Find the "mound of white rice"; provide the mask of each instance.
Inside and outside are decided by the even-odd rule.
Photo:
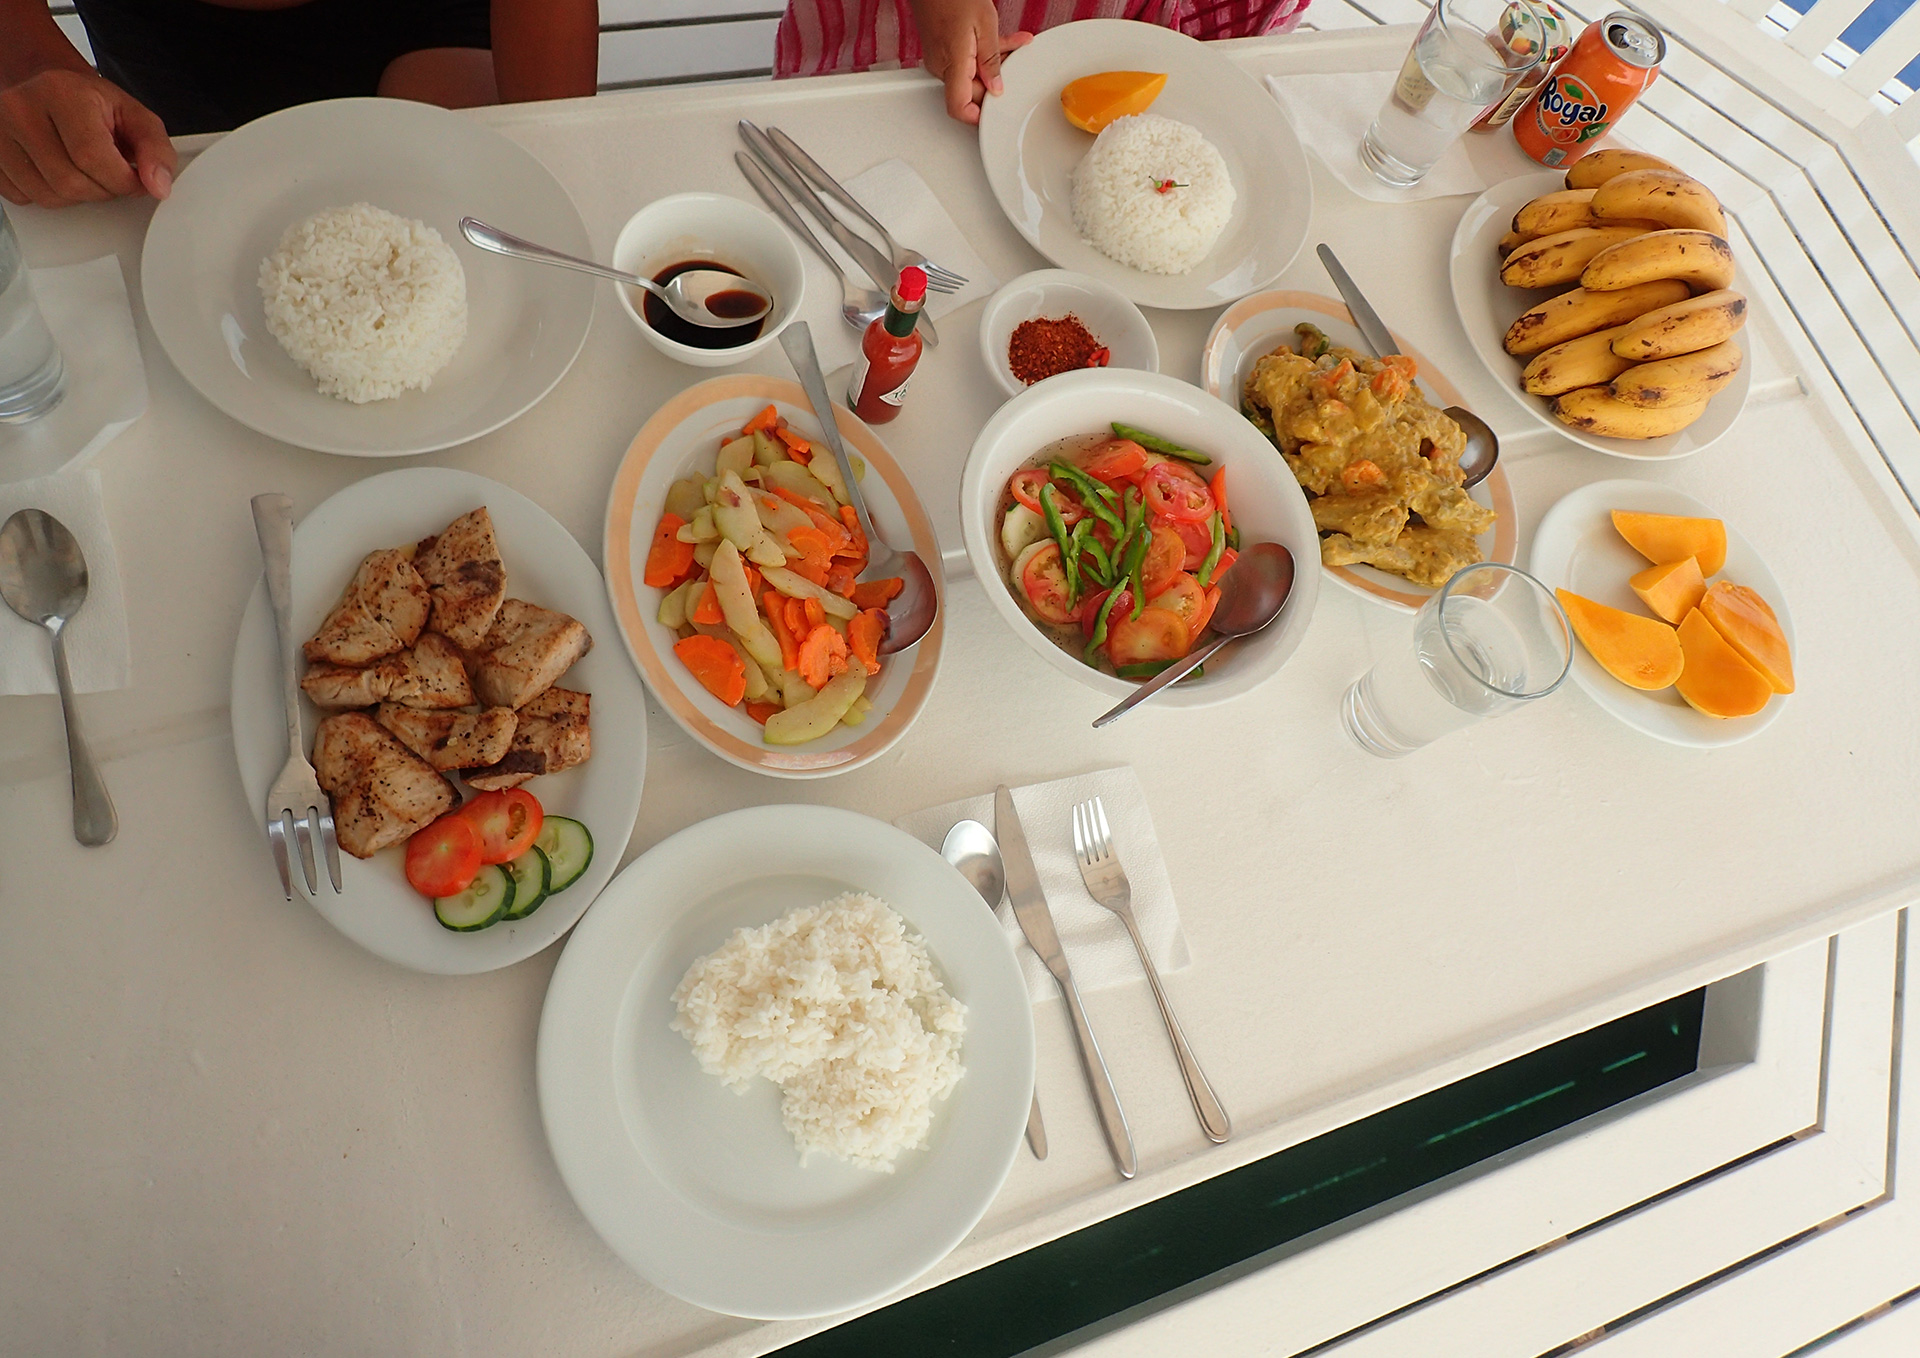
[[[360,404],[427,387],[432,377],[448,364],[464,340],[468,324],[464,272],[454,251],[434,228],[363,202],[323,211],[290,226],[260,266],[259,281],[268,329],[291,357],[313,376],[321,392]]]
[[[1161,116],[1145,113],[1115,119],[1099,135],[1072,175],[1071,210],[1077,230],[1096,249],[1118,262],[1151,274],[1188,273],[1211,249],[1228,222],[1237,195],[1222,155],[1195,127]],[[1160,192],[1157,186],[1169,181],[1178,186]]]
[[[846,893],[814,907],[800,907],[757,929],[739,928],[726,943],[691,966],[672,996],[679,1012],[670,1027],[688,1039],[703,1069],[741,1092],[759,1075],[782,1086],[782,1118],[803,1157],[820,1150],[869,1169],[892,1172],[896,1156],[925,1142],[935,1100],[946,1096],[965,1072],[958,1058],[966,1011],[938,980],[923,942],[885,902],[865,893]]]

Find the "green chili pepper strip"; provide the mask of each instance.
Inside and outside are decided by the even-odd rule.
[[[1098,563],[1091,560],[1090,549],[1097,549],[1099,545],[1090,538],[1094,525],[1092,519],[1082,519],[1069,533],[1069,543],[1076,565],[1083,579],[1090,574],[1094,580],[1103,585],[1111,582],[1101,579],[1097,567]]]
[[[1116,512],[1117,502],[1107,487],[1064,462],[1056,461],[1049,468],[1051,473],[1077,491],[1088,512],[1095,518],[1105,523],[1115,532],[1121,531],[1122,525],[1120,517]]]
[[[1078,570],[1069,535],[1060,512],[1055,502],[1053,483],[1049,482],[1041,488],[1039,495],[1045,519],[1051,535],[1059,549],[1068,586],[1070,604],[1077,601],[1079,593],[1078,582]]]
[[[1142,525],[1135,535],[1128,551],[1124,573],[1134,596],[1131,617],[1138,618],[1145,606],[1145,597],[1142,570],[1143,561],[1151,540],[1151,532]]]
[[[1237,527],[1229,527],[1226,534],[1226,546],[1237,553],[1240,549],[1240,535]]]
[[[1094,665],[1100,648],[1105,645],[1109,632],[1109,619],[1113,606],[1118,600],[1117,589],[1102,603],[1094,632],[1090,642],[1083,652],[1083,658],[1087,664]]]
[[[1110,426],[1117,437],[1131,440],[1147,450],[1200,465],[1209,465],[1212,460],[1209,456],[1132,426],[1115,422]]]
[[[1117,667],[1116,672],[1120,678],[1139,679],[1151,678],[1164,670],[1177,661],[1156,661],[1131,664]],[[1202,664],[1176,682],[1183,683],[1203,676],[1205,668]]]
[[[1112,575],[1113,568],[1111,558],[1098,541],[1089,535],[1082,544],[1082,551],[1092,562],[1094,576],[1103,587],[1113,584]]]
[[[1222,516],[1216,511],[1210,516],[1211,536],[1211,546],[1196,577],[1197,581],[1203,588],[1208,586],[1226,547],[1226,536]]]

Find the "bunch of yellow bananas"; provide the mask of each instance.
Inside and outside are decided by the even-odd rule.
[[[1661,159],[1629,149],[1595,151],[1569,167],[1565,188],[1526,203],[1500,243],[1502,282],[1521,288],[1573,287],[1520,314],[1505,334],[1505,349],[1526,362],[1521,381],[1524,391],[1553,399],[1554,414],[1565,424],[1600,436],[1641,439],[1670,435],[1698,420],[1711,397],[1733,379],[1744,356],[1732,337],[1745,323],[1746,299],[1732,288],[1734,264],[1720,204],[1706,187]]]

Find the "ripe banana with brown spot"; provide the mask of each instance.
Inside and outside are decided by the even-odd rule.
[[[1513,231],[1536,237],[1596,224],[1590,206],[1595,189],[1554,191],[1532,200],[1519,209],[1512,222]]]
[[[1580,276],[1580,285],[1590,290],[1611,290],[1663,278],[1674,278],[1687,283],[1696,294],[1730,288],[1735,276],[1734,258],[1728,241],[1715,233],[1690,229],[1670,229],[1633,235],[1593,255]]]
[[[1562,286],[1583,280],[1583,272],[1597,256],[1644,233],[1637,227],[1608,226],[1604,227],[1581,227],[1534,239],[1507,256],[1502,265],[1500,276],[1506,285],[1524,288],[1540,288]]]
[[[1673,434],[1693,423],[1707,409],[1705,399],[1691,404],[1645,408],[1617,400],[1605,386],[1589,386],[1565,393],[1554,400],[1553,410],[1556,418],[1570,427],[1599,436],[1627,439],[1649,439]]]
[[[1600,329],[1623,325],[1650,312],[1680,301],[1689,294],[1686,285],[1676,280],[1659,280],[1629,288],[1605,292],[1590,292],[1579,287],[1549,299],[1519,316],[1507,330],[1504,342],[1507,352],[1516,356],[1529,355]],[[1622,357],[1633,357],[1619,350],[1617,340],[1615,352]]]
[[[1614,398],[1633,406],[1654,409],[1705,402],[1731,382],[1740,369],[1744,355],[1739,345],[1729,339],[1703,350],[1629,366],[1610,383]]]
[[[1677,170],[1675,166],[1655,156],[1639,151],[1622,148],[1594,151],[1569,167],[1565,179],[1567,189],[1597,188],[1609,180],[1625,173],[1645,169]]]
[[[1533,395],[1554,396],[1583,387],[1607,384],[1635,365],[1612,352],[1611,343],[1623,328],[1616,326],[1563,342],[1536,354],[1524,368],[1521,384],[1524,390]]]
[[[1724,216],[1716,198],[1702,183],[1676,170],[1646,169],[1617,174],[1592,191],[1587,205],[1597,224],[1624,218],[1657,220],[1665,227],[1697,229],[1724,236],[1726,231]]]
[[[1510,230],[1502,236],[1496,245],[1497,252],[1503,261],[1514,251],[1536,237],[1528,233]]]
[[[1692,353],[1718,344],[1732,337],[1745,323],[1746,300],[1743,295],[1728,288],[1661,305],[1642,313],[1612,342],[1615,354],[1639,362]],[[1663,281],[1677,285],[1677,279]],[[1596,296],[1624,295],[1601,293]]]

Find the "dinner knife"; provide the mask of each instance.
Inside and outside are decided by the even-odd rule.
[[[1111,1154],[1122,1176],[1131,1179],[1137,1170],[1131,1133],[1071,974],[1009,789],[1001,784],[995,793],[995,833],[1001,848],[1009,897],[1016,918],[1027,940],[1057,982],[1066,1001],[1085,1070]]]

